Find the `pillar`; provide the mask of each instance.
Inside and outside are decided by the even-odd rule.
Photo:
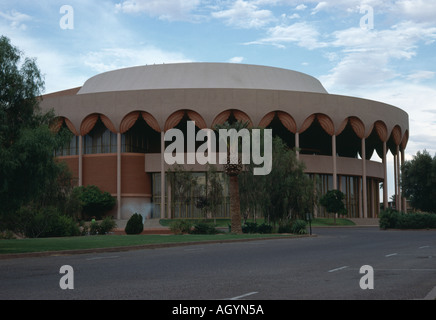
[[[161,219],[165,219],[165,161],[164,157],[165,147],[164,135],[164,131],[162,131],[161,134]]]
[[[83,137],[81,134],[79,137],[79,157],[78,162],[79,160],[78,169],[78,186],[82,186],[83,184]]]
[[[120,220],[121,218],[121,133],[117,133],[117,219]]]
[[[387,161],[386,157],[387,155],[387,146],[386,142],[383,142],[383,159],[384,173],[383,192],[383,203],[384,209],[387,209],[388,207],[388,190],[387,171]]]
[[[362,138],[362,191],[363,211],[363,217],[367,219],[367,185],[366,166],[366,153],[365,138]]]
[[[298,156],[300,155],[299,148],[299,134],[297,131],[295,134],[295,147],[297,151],[296,152],[297,159],[299,160],[300,157]]]
[[[333,133],[332,138],[332,149],[333,167],[333,189],[336,190],[338,189],[337,184],[337,168],[336,149],[336,137]]]

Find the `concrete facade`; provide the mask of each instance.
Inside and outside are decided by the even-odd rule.
[[[187,119],[194,121],[199,129],[211,128],[233,117],[237,120],[247,121],[253,126],[270,127],[284,131],[290,146],[300,148],[299,158],[305,162],[307,174],[322,175],[332,180],[328,188],[343,188],[347,180],[340,177],[351,177],[355,195],[356,218],[376,218],[378,211],[377,185],[382,182],[387,186],[386,154],[390,151],[395,159],[395,192],[401,200],[399,182],[399,170],[409,138],[409,121],[407,113],[394,106],[375,101],[327,93],[317,79],[294,71],[276,68],[234,64],[190,63],[136,67],[107,72],[91,78],[82,87],[45,95],[41,104],[43,109],[54,109],[59,118],[58,127],[65,126],[77,137],[72,154],[61,156],[70,166],[80,185],[95,184],[116,196],[118,201],[116,217],[126,219],[131,213],[127,208],[131,205],[137,207],[153,201],[153,179],[160,175],[160,194],[165,196],[165,173],[169,167],[163,162],[164,133]],[[130,152],[126,149],[124,140],[139,121],[144,121],[148,129],[147,134],[154,139],[146,143],[154,145],[150,152]],[[113,148],[105,152],[85,151],[85,145],[98,124],[107,131]],[[171,216],[165,207],[160,206],[161,217]],[[381,162],[369,160],[374,151],[380,156]],[[387,206],[387,188],[384,188],[382,203]],[[317,135],[321,139],[326,146],[319,146]],[[194,166],[196,170],[201,171],[201,166]],[[404,200],[398,202],[400,209]]]

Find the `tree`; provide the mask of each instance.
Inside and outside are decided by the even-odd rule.
[[[336,214],[340,215],[344,215],[347,214],[347,209],[346,211],[345,205],[343,201],[345,197],[344,193],[343,193],[339,190],[329,190],[325,195],[321,197],[320,202],[321,205],[325,207],[328,213],[333,213],[334,215],[334,224],[336,224]]]
[[[297,160],[295,151],[291,150],[279,137],[275,137],[272,142],[272,169],[270,173],[264,176],[257,176],[253,175],[253,167],[251,164],[248,168],[241,176],[241,190],[243,190],[242,204],[242,208],[252,211],[261,209],[266,219],[274,224],[290,220],[301,219],[305,217],[305,213],[312,210],[314,202],[314,188],[312,180],[304,173],[304,165],[301,161]]]
[[[88,219],[94,216],[98,219],[101,219],[104,214],[113,209],[116,203],[116,199],[108,192],[104,192],[100,190],[97,186],[93,185],[84,186],[76,187],[74,191],[77,195],[78,199],[80,199],[82,207],[82,212]]]
[[[242,234],[240,203],[239,183],[238,176],[242,169],[242,163],[240,154],[239,153],[237,162],[233,159],[231,159],[230,147],[227,142],[227,161],[224,167],[225,172],[229,177],[229,185],[230,205],[231,225],[231,229],[232,233]],[[227,129],[225,130],[235,129],[237,132],[248,127],[248,122],[237,121],[231,124],[227,122],[222,125],[218,125],[214,128],[217,132],[220,129]],[[240,146],[238,144],[238,150],[241,150]]]
[[[55,118],[53,112],[42,113],[39,107],[40,96],[44,88],[44,81],[34,59],[24,58],[21,52],[11,44],[8,38],[1,36],[0,41],[0,204],[0,219],[6,224],[14,224],[14,215],[21,206],[31,204],[35,210],[48,205],[51,200],[47,195],[60,188],[53,189],[52,186],[60,186],[59,177],[68,170],[54,159],[54,150],[61,147],[70,137],[63,131],[59,134],[54,133],[50,128]]]
[[[401,183],[403,192],[406,197],[409,198],[412,207],[426,212],[436,212],[436,156],[432,158],[430,154],[425,150],[422,152],[418,151],[412,160],[406,161],[402,167],[402,176]]]

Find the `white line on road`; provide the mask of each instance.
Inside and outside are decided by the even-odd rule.
[[[394,256],[399,254],[397,253],[393,253],[391,254],[385,255],[385,257],[389,257]]]
[[[427,246],[422,246],[418,248],[420,249],[428,248],[431,246],[425,245]]]
[[[257,292],[249,292],[251,293],[247,293],[243,295],[231,298],[228,300],[236,300],[252,295],[259,293]]]
[[[333,272],[345,269],[346,268],[348,268],[348,266],[343,266],[338,268],[337,268],[327,271],[329,272]]]

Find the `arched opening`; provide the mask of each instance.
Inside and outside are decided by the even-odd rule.
[[[84,154],[117,153],[117,137],[113,127],[110,131],[106,125],[108,124],[111,128],[113,126],[110,122],[107,117],[100,115],[96,114],[90,116],[83,121],[81,128],[81,132],[84,137],[83,142],[83,146]]]
[[[336,138],[336,148],[338,156],[343,157],[353,158],[357,158],[358,155],[361,149],[361,139],[357,135],[351,124],[348,118],[345,128],[342,131]]]
[[[316,115],[312,115],[311,117],[307,118],[299,135],[300,147],[300,153],[310,155],[321,155],[332,156],[332,139],[330,134],[326,132],[326,128],[325,124],[320,123],[325,119]],[[311,121],[310,125],[307,124]],[[307,129],[303,128],[307,126]]]
[[[137,120],[134,123],[126,132],[122,134],[121,152],[126,153],[159,153],[161,148],[160,143],[160,133],[155,130],[146,122],[142,116],[138,116]]]
[[[273,138],[277,137],[281,138],[284,143],[290,148],[293,149],[295,146],[295,133],[291,132],[288,128],[287,129],[280,119],[278,113],[275,113],[275,115],[271,122],[270,122],[266,128],[268,129],[272,129]]]

